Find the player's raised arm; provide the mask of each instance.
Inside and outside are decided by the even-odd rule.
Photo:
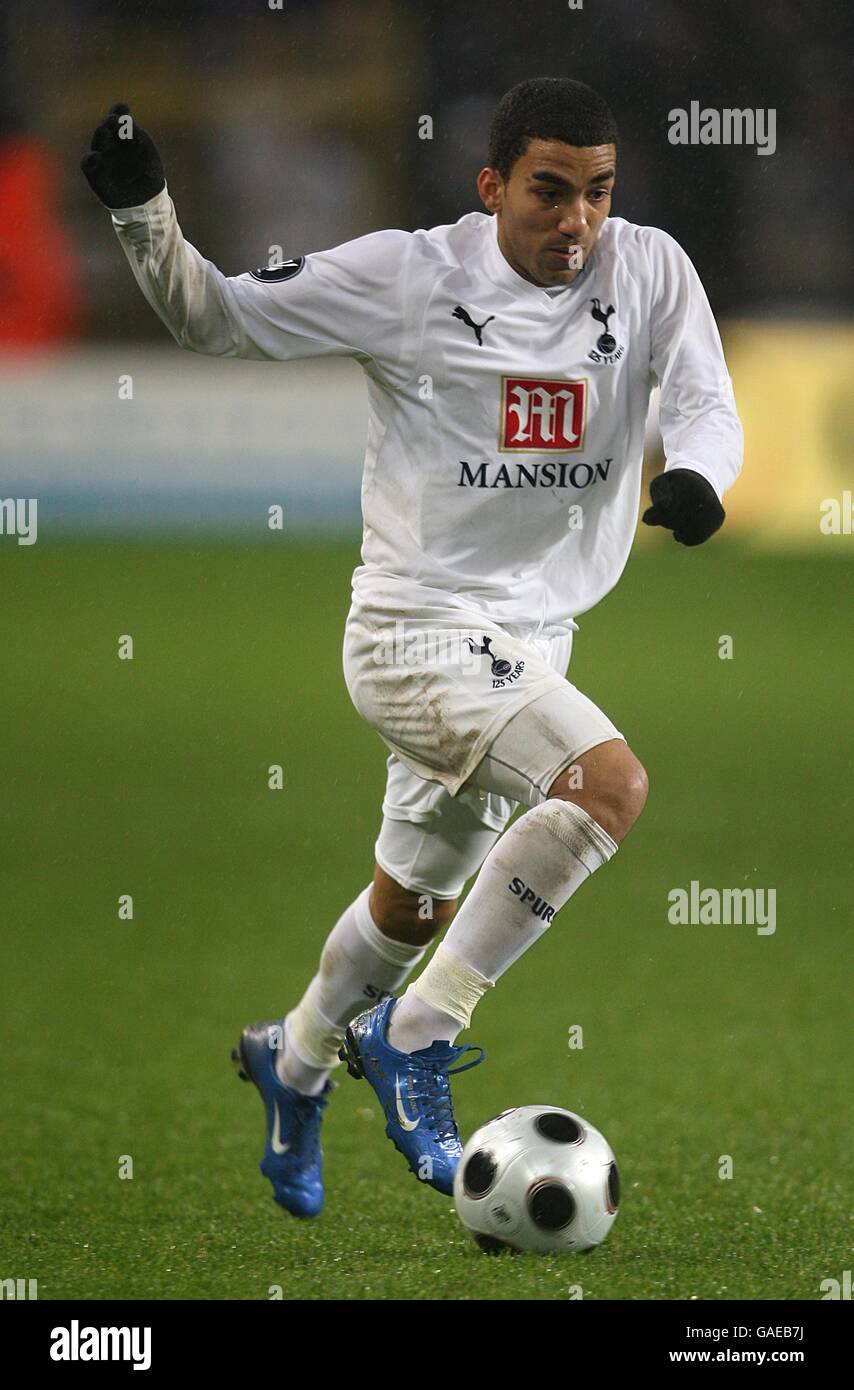
[[[717,327],[699,276],[682,248],[662,230],[648,228],[647,233],[653,283],[650,332],[651,371],[661,387],[660,424],[666,459],[665,472],[652,480],[650,487],[651,506],[644,512],[643,522],[672,529],[675,539],[686,545],[699,545],[718,530],[726,517],[720,499],[740,473],[743,454],[743,433]]]
[[[116,103],[95,130],[90,151],[80,165],[93,190],[111,212],[116,233],[143,294],[181,346],[206,355],[281,360],[331,355],[353,356],[392,386],[407,379],[412,369],[418,339],[408,322],[403,287],[408,281],[413,235],[399,230],[379,231],[327,251],[297,257],[279,267],[227,277],[183,237],[168,190],[160,157],[151,137],[133,121],[126,103]]]

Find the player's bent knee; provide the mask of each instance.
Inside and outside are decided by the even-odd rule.
[[[623,755],[607,777],[602,779],[594,794],[593,809],[589,812],[618,844],[626,836],[642,812],[648,793],[648,780],[644,767],[626,746]]]
[[[648,777],[643,765],[630,753],[634,765],[628,771],[619,793],[619,808],[626,823],[626,831],[632,826],[641,814],[647,799],[649,787]]]
[[[371,915],[377,927],[392,939],[418,945],[428,943],[447,926],[457,910],[458,899],[437,899],[428,893],[406,888],[376,865],[370,904]]]
[[[648,793],[648,777],[642,764],[622,740],[610,740],[591,749],[563,771],[551,786],[549,796],[573,801],[580,806],[619,844],[642,813]]]
[[[427,893],[414,893],[408,890],[401,890],[401,897],[397,902],[386,905],[376,925],[391,938],[419,945],[428,943],[448,925],[456,912],[458,900],[437,900]]]

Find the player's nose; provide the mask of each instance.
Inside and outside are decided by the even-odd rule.
[[[582,216],[569,218],[568,217],[561,220],[557,227],[558,234],[576,242],[582,240],[588,229],[588,225],[586,219]]]
[[[583,208],[580,203],[576,206],[567,208],[562,215],[557,227],[559,234],[577,239],[584,235],[588,228],[588,224]]]

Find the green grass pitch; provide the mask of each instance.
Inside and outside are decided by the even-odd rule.
[[[470,1037],[487,1048],[488,1062],[454,1084],[462,1135],[507,1106],[544,1101],[579,1110],[606,1133],[618,1156],[624,1188],[620,1216],[604,1246],[585,1256],[486,1259],[468,1240],[447,1199],[417,1184],[385,1137],[372,1092],[340,1070],[325,1124],[327,1208],[320,1220],[300,1224],[278,1211],[258,1170],[264,1120],[256,1092],[235,1080],[228,1053],[245,1022],[283,1014],[307,984],[328,927],[369,879],[385,771],[383,745],[351,708],[341,674],[341,641],[356,545],[84,544],[0,546],[4,730],[0,803],[4,1093],[0,1180],[0,1278],[37,1278],[40,1298],[266,1299],[277,1284],[286,1299],[568,1299],[579,1284],[586,1299],[820,1299],[820,1283],[850,1267],[846,962],[851,930],[852,646],[840,595],[851,592],[851,563],[841,556],[761,555],[722,540],[690,553],[664,539],[633,558],[619,588],[580,624],[570,675],[621,727],[651,775],[649,805],[625,845],[480,1005]],[[669,925],[667,893],[696,879],[704,886],[776,888],[777,932],[761,937],[751,927]],[[283,765],[285,790],[267,790],[266,768]],[[117,660],[119,635],[134,636],[135,660]],[[118,896],[133,894],[134,920],[117,919]],[[569,1027],[583,1025],[584,1050],[568,1049]],[[718,638],[733,636],[733,660],[718,659]],[[733,1180],[718,1178],[720,1155],[732,1155]],[[133,1180],[118,1178],[122,1155],[133,1157]]]

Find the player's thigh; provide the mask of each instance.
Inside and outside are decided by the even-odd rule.
[[[353,608],[345,626],[344,670],[348,691],[357,711],[380,736],[391,752],[416,776],[444,785],[452,796],[458,794],[488,750],[499,729],[543,692],[561,686],[565,680],[554,661],[565,670],[569,652],[565,636],[559,646],[524,641],[498,629],[437,627],[419,619],[405,629],[400,619],[401,637],[386,638],[381,618]]]
[[[562,685],[540,696],[515,714],[493,740],[488,751],[465,785],[464,790],[477,789],[488,794],[511,798],[527,806],[539,805],[548,798],[549,790],[560,773],[593,747],[616,739],[625,744],[624,736],[598,706],[567,680]]]
[[[437,901],[457,899],[470,878],[475,874],[516,808],[515,800],[474,788],[451,795],[443,785],[419,777],[390,754],[381,828],[374,849],[376,862],[387,875],[408,892]]]

